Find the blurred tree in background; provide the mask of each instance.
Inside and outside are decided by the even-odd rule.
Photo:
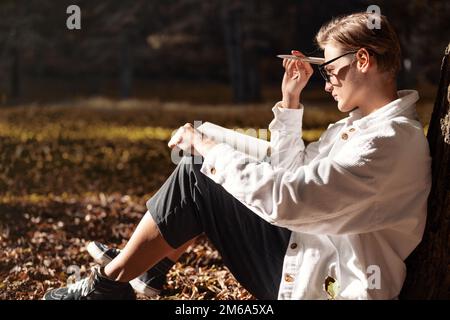
[[[278,85],[282,72],[279,62],[273,57],[278,53],[286,53],[295,48],[310,54],[320,55],[313,41],[315,34],[323,23],[340,14],[366,10],[369,5],[379,5],[382,13],[387,15],[398,31],[404,52],[405,66],[400,79],[400,86],[414,86],[418,83],[436,83],[440,68],[436,63],[448,40],[450,1],[412,0],[385,1],[349,0],[316,2],[312,0],[258,1],[221,0],[205,1],[198,0],[106,1],[97,2],[85,0],[5,0],[0,3],[0,90],[3,103],[20,100],[40,100],[44,90],[48,99],[69,98],[82,95],[108,95],[124,98],[140,96],[134,89],[138,86],[148,87],[155,83],[185,82],[191,84],[218,83],[228,85],[234,103],[261,101],[262,85]],[[67,30],[66,25],[66,7],[74,3],[81,8],[82,30]],[[312,85],[323,86],[318,76],[314,75]]]

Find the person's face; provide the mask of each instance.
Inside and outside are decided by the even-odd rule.
[[[326,82],[325,87],[325,91],[330,92],[333,97],[338,102],[338,109],[342,112],[348,112],[353,110],[357,105],[356,101],[358,89],[357,87],[358,79],[355,68],[355,54],[348,54],[325,66],[324,65],[325,70],[329,76],[330,82]],[[324,51],[324,56],[326,62],[346,53],[339,48],[330,44],[325,46]]]

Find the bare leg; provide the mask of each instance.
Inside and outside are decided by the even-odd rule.
[[[160,234],[156,224],[148,212],[141,220],[129,241],[119,255],[110,262],[104,269],[105,275],[112,279],[123,282],[127,282],[135,278],[145,272],[159,261],[165,257],[168,257],[175,262],[187,248],[192,243],[194,239],[187,242],[177,249],[172,248],[163,238]]]

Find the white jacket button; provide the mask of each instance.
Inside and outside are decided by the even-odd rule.
[[[290,283],[294,281],[294,277],[290,274],[286,274],[284,278],[285,282],[286,282]]]

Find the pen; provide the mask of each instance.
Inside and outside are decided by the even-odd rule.
[[[325,61],[325,59],[324,58],[314,57],[301,57],[293,55],[277,55],[278,58],[285,59],[301,60],[312,64],[317,64],[319,65],[324,63]]]

